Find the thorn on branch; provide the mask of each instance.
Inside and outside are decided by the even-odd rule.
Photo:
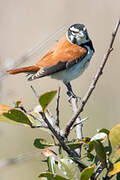
[[[81,101],[82,105],[85,105],[85,101],[83,100]]]
[[[88,119],[88,117],[81,119],[79,123],[75,123],[71,128],[71,130],[75,128],[77,126],[82,123]],[[83,124],[82,125],[83,127]]]
[[[110,52],[114,51],[113,50],[113,48],[110,48]]]
[[[95,87],[95,85],[94,85],[90,88],[94,89]],[[102,74],[102,73],[101,72],[101,74]]]
[[[33,86],[32,85],[30,86],[34,94],[37,98],[38,100],[39,96],[37,92]]]

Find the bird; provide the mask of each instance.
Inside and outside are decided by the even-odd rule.
[[[63,81],[63,82],[67,88],[67,94],[69,98],[73,97],[77,97],[76,96],[72,90],[71,81],[79,77],[84,71],[88,66],[93,55],[95,51],[91,39],[90,39],[85,25],[83,24],[72,24],[68,29],[63,37],[49,50],[48,51],[36,64],[31,66],[14,69],[6,70],[10,74],[27,73],[28,77],[28,81],[30,81],[41,78],[46,76],[50,76],[51,78]]]

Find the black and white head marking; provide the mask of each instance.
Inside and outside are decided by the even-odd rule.
[[[85,26],[86,25],[80,24],[74,24],[70,26],[66,34],[66,36],[69,41],[74,44],[80,45],[89,41],[90,40],[88,35],[87,30]]]

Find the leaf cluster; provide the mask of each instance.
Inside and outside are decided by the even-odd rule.
[[[79,179],[83,180],[96,179],[101,173],[105,168],[106,173],[103,179],[110,179],[115,175],[117,179],[120,175],[120,160],[119,162],[120,156],[120,123],[110,130],[110,131],[106,129],[102,129],[96,134],[92,137],[85,137],[82,139],[72,139],[63,141],[69,149],[74,151],[78,148],[83,147],[84,151],[81,157],[77,158],[78,157],[73,157],[67,156],[64,152],[60,143],[53,138],[53,142],[49,142],[43,138],[39,137],[34,140],[34,146],[39,149],[42,150],[42,154],[45,158],[44,162],[48,163],[47,164],[48,168],[44,173],[39,174],[39,178],[43,177],[49,179],[56,180],[54,179],[61,180],[68,180]],[[0,104],[0,121],[16,124],[23,124],[29,127],[33,128],[37,127],[41,127],[45,129],[48,128],[47,125],[42,118],[41,113],[43,113],[49,120],[48,109],[48,105],[50,104],[57,92],[58,91],[51,91],[44,94],[40,96],[38,100],[39,104],[32,112],[27,112],[23,106],[21,101],[17,101],[14,107],[9,107],[5,105]],[[81,173],[76,163],[75,165],[75,160],[79,161],[79,162],[84,164],[86,168],[84,168]],[[57,152],[52,149],[58,148]]]

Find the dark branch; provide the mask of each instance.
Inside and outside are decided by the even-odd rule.
[[[104,67],[112,50],[113,50],[113,44],[118,30],[120,23],[120,18],[113,33],[112,34],[112,38],[110,42],[110,44],[108,48],[107,52],[103,59],[99,68],[90,86],[87,92],[83,98],[82,102],[79,108],[76,113],[72,118],[67,124],[65,130],[65,137],[67,137],[69,135],[70,131],[70,130],[72,126],[76,120],[76,119],[83,110],[83,109],[92,93],[95,88],[96,85],[99,79],[103,72]]]
[[[77,164],[79,165],[77,166],[81,169],[79,170],[84,170],[82,169],[86,168],[86,165],[82,164],[81,162],[76,159],[80,157],[79,156],[76,152],[72,150],[67,146],[66,145],[64,141],[64,137],[61,136],[60,133],[55,130],[55,129],[47,119],[44,113],[42,112],[40,112],[41,115],[43,119],[48,126],[49,130],[52,132],[59,142],[64,150],[67,152],[70,157],[72,157],[73,161]]]
[[[57,95],[56,104],[56,114],[55,125],[59,127],[59,106],[60,92],[60,87],[59,87]]]

